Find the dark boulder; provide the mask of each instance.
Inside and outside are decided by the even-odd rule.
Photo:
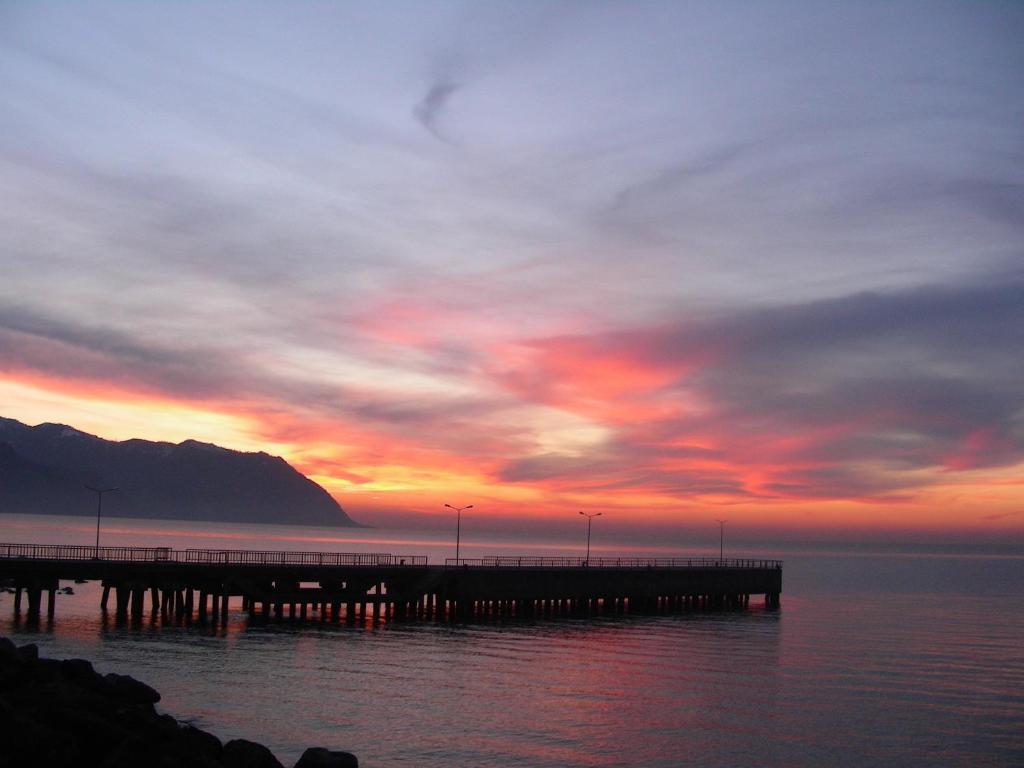
[[[95,678],[96,674],[92,664],[88,661],[83,659],[65,659],[60,662],[61,673],[65,678],[75,680],[91,680]],[[35,653],[38,654],[38,648]]]
[[[129,676],[110,673],[104,677],[115,696],[134,704],[153,704],[160,701],[160,694],[149,686]]]
[[[341,751],[331,751],[324,748],[314,747],[306,750],[293,768],[358,768],[358,760],[354,754]]]
[[[283,766],[268,748],[260,744],[242,739],[236,739],[224,744],[222,762],[226,768],[283,768]]]

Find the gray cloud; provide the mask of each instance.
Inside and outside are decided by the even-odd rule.
[[[499,476],[510,483],[543,480],[570,484],[623,471],[635,482],[686,495],[707,487],[738,490],[746,462],[792,463],[792,469],[777,471],[760,493],[822,498],[880,496],[895,499],[899,492],[925,482],[915,470],[1010,466],[1024,460],[1024,280],[1018,272],[964,286],[939,286],[886,294],[858,294],[837,299],[724,314],[710,320],[689,319],[652,328],[579,339],[575,345],[596,356],[639,367],[683,365],[688,371],[681,381],[648,395],[662,405],[697,395],[705,406],[696,414],[618,428],[603,458],[530,457],[509,462]],[[676,471],[649,469],[661,461],[682,459],[727,464],[736,470],[707,470],[705,477],[681,482]],[[687,439],[713,438],[715,450],[685,447]]]
[[[229,4],[42,4],[0,5],[0,90],[0,355],[7,369],[129,382],[184,397],[247,395],[299,412],[504,462],[497,479],[614,491],[639,483],[667,494],[747,494],[734,472],[705,469],[703,475],[663,470],[658,461],[740,464],[775,435],[820,432],[807,446],[786,449],[797,466],[764,489],[768,493],[896,494],[913,483],[911,471],[940,466],[1005,466],[1021,458],[1023,152],[1020,139],[1023,10],[1006,4],[824,8],[814,3],[743,10],[663,4],[314,5],[267,3],[243,13]],[[707,411],[671,413],[658,423],[604,425],[612,437],[583,459],[528,455],[542,426],[514,418],[534,405],[529,392],[506,391],[486,373],[503,365],[545,396],[555,383],[505,354],[519,343],[580,338],[597,354],[686,372],[654,395],[669,404],[697,395]],[[679,447],[700,431],[726,436],[711,449]],[[453,153],[425,139],[422,131],[464,147]]]
[[[460,89],[461,85],[453,82],[438,82],[433,84],[421,101],[417,103],[413,109],[413,113],[417,120],[437,139],[446,143],[452,143],[450,139],[443,134],[438,124],[452,96]]]

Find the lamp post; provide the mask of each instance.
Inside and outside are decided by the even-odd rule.
[[[592,518],[603,515],[601,512],[589,514],[579,510],[579,514],[587,518],[588,522],[587,535],[587,544],[585,565],[589,565],[590,545]]]
[[[95,558],[99,559],[99,546],[100,526],[102,507],[102,502],[103,494],[120,490],[116,487],[100,489],[87,484],[83,486],[97,494],[97,524],[96,531]]]
[[[724,557],[724,525],[729,521],[725,520],[716,520],[720,527],[720,558],[719,563],[720,567],[723,563]]]
[[[447,503],[443,506],[455,510],[457,513],[457,528],[456,551],[456,565],[459,565],[460,538],[461,522],[461,512],[473,508],[473,504],[462,507],[455,507]]]

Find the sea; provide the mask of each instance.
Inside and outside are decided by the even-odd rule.
[[[245,738],[266,744],[288,766],[310,745],[352,751],[364,768],[505,768],[743,766],[1024,766],[1024,555],[1018,552],[812,544],[777,547],[739,544],[726,555],[784,559],[782,608],[767,611],[757,597],[743,610],[474,623],[396,622],[382,624],[250,623],[235,600],[226,626],[121,625],[99,611],[100,584],[74,584],[74,595],[59,595],[54,622],[32,625],[13,617],[13,594],[0,594],[0,634],[39,646],[43,656],[89,658],[99,671],[131,674],[161,691],[160,710],[228,739]],[[325,529],[207,523],[191,524],[110,518],[104,521],[102,544],[411,554],[439,562],[453,553],[447,533],[375,529]],[[95,525],[87,518],[0,515],[0,542],[91,544]],[[503,554],[578,554],[578,543],[463,533],[463,557]],[[656,543],[595,546],[594,556],[705,555],[700,551],[669,551]]]

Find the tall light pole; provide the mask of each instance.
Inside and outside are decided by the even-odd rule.
[[[474,505],[469,505],[462,507],[455,507],[447,503],[443,506],[455,510],[457,513],[457,528],[456,551],[456,565],[458,565],[459,558],[460,542],[461,516],[461,512],[465,510],[472,509]]]
[[[579,514],[587,518],[588,522],[587,535],[587,546],[585,564],[589,565],[590,545],[592,518],[603,515],[601,512],[589,514],[579,510]]]
[[[724,558],[724,525],[729,521],[725,520],[716,520],[720,527],[720,558],[719,565],[721,565]]]
[[[97,494],[97,522],[96,533],[95,556],[98,560],[99,554],[99,546],[100,526],[102,507],[102,502],[103,494],[120,490],[116,487],[100,489],[87,484],[83,486]]]

